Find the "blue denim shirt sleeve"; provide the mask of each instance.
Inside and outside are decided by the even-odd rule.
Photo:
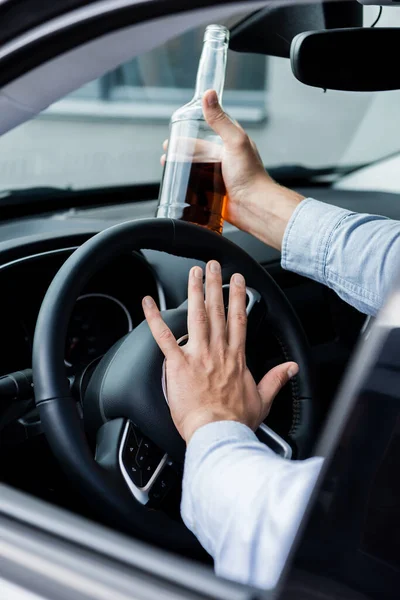
[[[216,573],[223,577],[262,588],[273,588],[279,579],[323,462],[323,458],[314,458],[303,461],[288,461],[278,456],[258,440],[253,431],[241,423],[229,421],[220,421],[203,426],[194,433],[188,445],[185,461],[181,512],[184,522],[214,559]]]
[[[291,217],[285,232],[282,248],[282,267],[320,282],[331,288],[342,298],[363,313],[374,316],[383,305],[400,265],[400,222],[380,216],[356,213],[308,198],[300,203]]]

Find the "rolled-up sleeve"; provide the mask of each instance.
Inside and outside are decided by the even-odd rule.
[[[338,295],[365,314],[375,315],[382,306],[400,266],[400,222],[382,216],[356,213],[308,198],[299,204],[286,227],[282,247],[282,267],[320,282],[335,290]]]

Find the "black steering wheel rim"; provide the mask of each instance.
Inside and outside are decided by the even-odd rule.
[[[215,259],[221,263],[224,281],[237,270],[245,274],[248,285],[259,291],[267,306],[270,324],[286,359],[299,362],[300,372],[291,382],[293,397],[292,427],[289,436],[299,459],[307,456],[313,443],[314,425],[314,402],[312,392],[312,380],[307,341],[297,318],[287,299],[278,286],[265,270],[243,250],[225,238],[200,227],[183,222],[166,219],[147,219],[124,223],[110,228],[93,237],[74,252],[57,273],[44,298],[37,322],[33,350],[33,372],[36,403],[39,408],[43,429],[53,452],[71,478],[89,498],[95,498],[96,507],[116,525],[142,538],[173,549],[197,550],[195,538],[183,526],[177,536],[177,524],[161,512],[148,510],[144,507],[134,511],[133,500],[123,481],[97,464],[90,449],[76,403],[71,397],[64,364],[65,342],[69,320],[76,300],[91,277],[115,256],[130,251],[150,249],[204,261]]]

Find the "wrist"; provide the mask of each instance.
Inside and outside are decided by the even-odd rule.
[[[213,411],[203,411],[196,414],[191,414],[181,425],[180,432],[187,446],[189,444],[190,440],[196,431],[202,427],[211,423],[225,421],[233,421],[241,423],[243,422],[234,414],[229,412],[223,411],[217,413]]]
[[[282,247],[282,243],[285,231],[290,219],[298,205],[305,197],[298,193],[290,189],[273,182],[273,186],[266,191],[267,199],[266,204],[267,208],[265,217],[262,241],[275,248],[280,251]]]
[[[260,177],[253,185],[251,190],[242,201],[239,206],[232,206],[228,220],[233,217],[232,223],[241,229],[253,235],[268,245],[280,250],[285,230],[288,223],[295,209],[304,198],[301,194],[280,185],[274,181],[265,172],[265,176]]]

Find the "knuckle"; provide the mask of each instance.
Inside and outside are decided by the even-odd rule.
[[[213,307],[213,311],[216,316],[220,318],[225,318],[225,309],[223,305],[224,304],[217,304]]]
[[[240,371],[243,371],[247,366],[246,356],[245,353],[244,349],[240,349],[236,351],[236,355],[235,358],[237,369],[238,367]]]
[[[212,116],[211,119],[213,123],[223,122],[224,121],[226,117],[225,113],[221,110],[216,110],[218,111],[214,111]]]
[[[238,136],[235,145],[237,149],[241,150],[245,149],[251,144],[249,136],[243,131]]]
[[[245,310],[239,310],[238,312],[237,310],[234,316],[235,320],[239,325],[246,326],[247,324],[247,315]]]
[[[167,341],[171,339],[172,337],[172,332],[167,328],[165,328],[161,330],[159,335],[159,339],[163,341]]]
[[[207,314],[205,310],[201,309],[196,311],[194,316],[195,318],[195,322],[201,324],[203,324],[207,322]]]
[[[221,341],[215,348],[215,354],[219,361],[221,362],[225,362],[227,353],[227,350],[225,346]]]
[[[200,364],[202,364],[207,373],[210,368],[213,368],[213,361],[209,359],[211,359],[211,358],[209,350],[205,348],[200,351],[198,357],[200,361]]]

